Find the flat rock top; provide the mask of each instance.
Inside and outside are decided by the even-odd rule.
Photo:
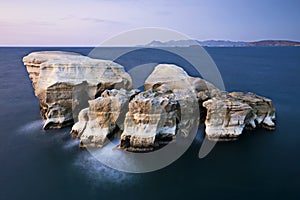
[[[23,62],[25,63],[40,64],[49,60],[56,60],[69,59],[73,59],[76,57],[85,57],[77,53],[72,52],[54,51],[41,51],[39,52],[35,52],[31,53],[23,58]]]
[[[23,58],[23,61],[25,65],[40,65],[41,67],[45,66],[49,67],[58,66],[64,65],[65,68],[70,67],[74,67],[74,65],[80,65],[80,67],[95,68],[99,67],[100,64],[100,66],[113,67],[114,69],[123,67],[114,62],[109,60],[95,59],[75,53],[71,52],[55,51],[42,51],[40,52],[35,52],[31,53]]]

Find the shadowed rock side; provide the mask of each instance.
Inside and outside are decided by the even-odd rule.
[[[80,147],[102,147],[106,141],[107,137],[113,134],[117,128],[123,131],[124,127],[124,121],[125,115],[128,110],[128,104],[131,98],[139,92],[138,90],[127,91],[123,89],[119,90],[114,89],[112,90],[106,90],[96,99],[88,101],[89,107],[82,110],[79,114],[79,121],[72,126],[71,135],[75,138],[80,138]]]
[[[31,79],[35,94],[40,101],[41,114],[43,119],[45,120],[44,128],[60,128],[72,124],[74,120],[74,116],[78,116],[79,111],[87,106],[87,100],[94,99],[98,97],[106,89],[120,89],[122,88],[130,90],[132,87],[132,82],[130,76],[125,72],[123,67],[111,61],[105,60],[92,59],[75,53],[63,52],[56,51],[54,52],[34,52],[23,58],[23,61],[26,66],[30,79]]]

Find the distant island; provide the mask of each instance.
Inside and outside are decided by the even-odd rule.
[[[263,40],[261,41],[249,42],[248,41],[247,46],[300,46],[300,42],[295,41],[283,40]]]
[[[172,40],[165,42],[155,40],[143,46],[158,47],[164,47],[187,46],[191,46],[196,45],[198,44],[202,46],[213,47],[260,47],[267,46],[265,47],[276,46],[300,46],[300,42],[295,41],[283,40],[265,40],[250,42],[240,41],[220,40],[207,40],[203,41],[193,40]]]

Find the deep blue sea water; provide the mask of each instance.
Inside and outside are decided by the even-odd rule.
[[[300,111],[298,104],[300,97],[300,47],[276,47],[210,48],[206,49],[218,66],[227,90],[232,91],[250,91],[271,98],[274,102],[277,112],[277,129],[273,131],[258,130],[244,133],[237,141],[218,143],[209,155],[203,159],[197,158],[200,145],[199,137],[182,157],[169,166],[161,170],[144,174],[129,174],[116,171],[103,165],[96,160],[87,152],[78,148],[78,143],[70,138],[69,134],[70,128],[46,131],[42,130],[42,123],[39,112],[39,104],[33,93],[32,87],[25,68],[22,63],[22,57],[33,51],[48,50],[58,50],[78,52],[87,55],[93,48],[41,47],[30,47],[26,48],[0,48],[0,161],[0,199],[109,199],[250,199],[300,199],[300,133],[299,129]]]

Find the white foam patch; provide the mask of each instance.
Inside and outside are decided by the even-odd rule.
[[[116,170],[118,169],[122,169],[121,171],[125,173],[128,172],[135,171],[139,171],[140,166],[143,162],[139,156],[143,155],[129,152],[124,152],[123,150],[117,149],[116,150],[117,144],[116,146],[113,140],[112,142],[107,144],[100,149],[89,149],[89,150],[93,157],[108,166]]]
[[[66,149],[79,148],[79,143],[80,143],[79,139],[70,139],[70,140],[65,142],[63,146],[64,149]]]
[[[74,164],[75,166],[80,168],[81,172],[96,184],[104,184],[102,185],[109,183],[118,184],[122,184],[126,183],[126,185],[127,185],[133,182],[132,180],[134,176],[134,175],[119,171],[106,166],[99,161],[95,158],[89,153],[85,151],[79,154],[78,155],[76,159]]]
[[[17,130],[18,133],[23,134],[33,133],[38,130],[42,130],[42,129],[44,122],[43,120],[37,120],[30,122],[24,125]]]

